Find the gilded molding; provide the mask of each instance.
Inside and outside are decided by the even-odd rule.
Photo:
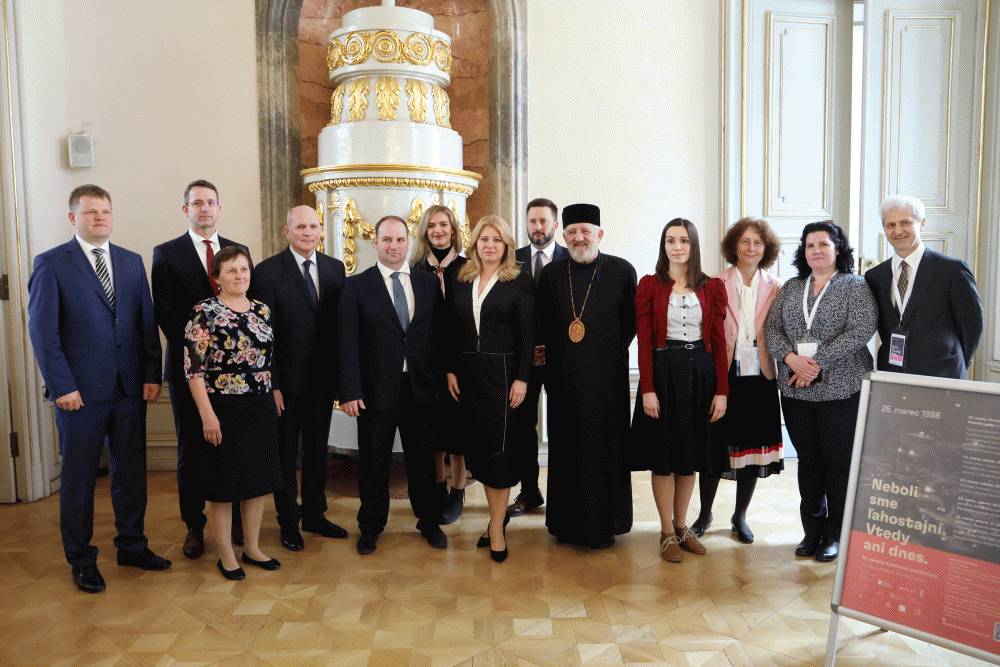
[[[459,230],[461,238],[461,244],[463,248],[468,249],[471,241],[471,225],[467,216],[464,222],[459,223]],[[459,219],[457,204],[456,199],[450,199],[448,205],[457,220]]]
[[[416,237],[418,226],[419,228],[420,221],[424,213],[425,207],[423,201],[418,197],[416,197],[412,200],[410,213],[407,218],[407,224],[410,235]]]
[[[343,258],[346,274],[351,275],[356,271],[357,265],[356,253],[357,249],[356,239],[359,231],[362,239],[371,241],[375,235],[374,227],[362,219],[357,209],[357,205],[353,199],[349,197],[344,199],[343,210],[343,227],[344,247]]]
[[[349,121],[354,122],[364,120],[368,104],[369,84],[368,79],[362,78],[352,81],[348,88],[349,106]]]
[[[418,66],[426,66],[432,64],[443,73],[450,73],[452,62],[451,46],[445,41],[423,33],[412,33],[404,38],[396,31],[380,30],[352,32],[337,38],[332,38],[328,46],[327,67],[331,72],[342,67],[362,64],[372,58],[381,63],[406,63]]]
[[[399,102],[399,95],[400,87],[398,81],[393,77],[384,76],[378,78],[376,85],[376,104],[379,120],[386,120],[391,121],[396,119]]]
[[[434,85],[432,89],[434,104],[434,109],[436,121],[439,126],[450,128],[450,99],[442,87]]]
[[[338,124],[341,121],[343,109],[343,101],[344,84],[342,83],[336,87],[331,95],[331,106],[330,125]]]
[[[315,208],[318,217],[321,230],[317,247],[317,251],[321,253],[324,252],[325,224],[324,208],[321,202],[317,201]]]
[[[422,123],[426,122],[427,100],[428,97],[427,84],[421,81],[414,79],[407,79],[405,87],[408,99],[407,103],[410,119],[412,122]]]
[[[395,177],[335,177],[308,184],[308,190],[312,193],[324,190],[353,187],[384,187],[418,189],[435,190],[443,190],[461,195],[470,195],[475,191],[474,187],[455,182],[423,178]]]

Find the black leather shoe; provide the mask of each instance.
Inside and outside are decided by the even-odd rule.
[[[806,557],[811,557],[815,555],[819,544],[822,539],[822,535],[816,535],[807,533],[796,547],[795,552],[795,556]]]
[[[832,562],[838,557],[839,549],[839,541],[832,539],[824,539],[819,544],[815,553],[815,559],[820,562]]]
[[[244,539],[242,525],[234,523],[231,530],[231,541],[233,546],[237,546],[242,547],[244,544]]]
[[[713,517],[711,513],[706,516],[700,515],[690,527],[691,532],[697,537],[702,537],[707,529],[710,527]]]
[[[443,549],[447,548],[448,541],[447,537],[439,527],[435,527],[421,532],[422,535],[431,547],[438,549]]]
[[[72,572],[73,580],[78,589],[84,592],[91,593],[98,593],[104,591],[106,587],[105,582],[96,565],[92,566],[72,566]]]
[[[453,523],[461,516],[464,508],[464,489],[452,489],[449,494],[447,501],[441,515],[441,524],[446,525]]]
[[[203,531],[200,529],[189,529],[184,542],[182,550],[184,556],[190,559],[196,559],[200,557],[204,554],[204,542]]]
[[[526,493],[522,491],[518,495],[513,503],[507,508],[507,515],[513,517],[521,516],[531,512],[544,504],[544,499],[539,491],[532,493]]]
[[[274,571],[281,568],[281,564],[275,557],[265,561],[256,560],[250,557],[244,552],[241,557],[242,562],[268,571]]]
[[[359,554],[364,555],[368,555],[374,553],[377,547],[377,542],[379,535],[374,533],[362,533],[358,538],[356,547]]]
[[[302,519],[302,530],[306,532],[315,533],[328,538],[345,538],[349,535],[345,529],[336,524],[331,522],[321,515],[319,518]]]
[[[281,538],[281,543],[284,548],[293,551],[301,551],[304,547],[304,539],[296,526],[291,528],[282,528],[280,532]]]
[[[754,541],[754,535],[750,529],[744,518],[740,517],[741,518],[732,517],[732,532],[741,543],[748,544],[752,544]]]
[[[240,567],[238,567],[234,570],[226,570],[223,565],[220,558],[217,562],[217,568],[226,580],[237,581],[245,579],[246,575],[244,570]]]
[[[171,565],[171,561],[157,555],[147,548],[134,552],[119,549],[117,555],[117,563],[121,566],[129,566],[138,567],[145,570],[156,571],[169,569]]]

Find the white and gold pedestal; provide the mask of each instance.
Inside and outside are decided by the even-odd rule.
[[[316,197],[316,208],[324,225],[325,251],[343,261],[349,276],[373,266],[376,259],[373,246],[374,224],[382,216],[392,214],[406,219],[413,235],[425,208],[435,203],[450,207],[463,224],[464,246],[470,232],[465,202],[478,186],[481,175],[463,170],[463,145],[461,136],[450,127],[450,101],[445,89],[449,85],[452,60],[450,36],[434,29],[432,16],[422,11],[394,6],[392,0],[383,0],[383,5],[354,10],[345,14],[342,27],[331,33],[327,61],[333,91],[330,122],[318,136],[318,167],[302,171],[304,182]],[[332,449],[356,449],[356,422],[335,411],[330,440]]]

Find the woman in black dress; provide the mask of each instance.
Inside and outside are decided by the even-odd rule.
[[[444,205],[432,205],[425,211],[417,231],[417,238],[411,258],[411,266],[434,273],[440,282],[442,294],[447,296],[446,287],[468,260],[461,256],[461,234],[458,223],[452,210]],[[435,459],[438,484],[447,484],[445,465],[445,454],[449,455],[451,470],[451,489],[441,517],[441,524],[450,524],[458,519],[464,507],[464,490],[466,483],[466,467],[462,435],[467,432],[462,423],[462,410],[444,389],[435,405],[433,421],[436,446]]]
[[[477,547],[489,546],[492,559],[502,563],[508,555],[505,533],[510,488],[519,482],[518,460],[523,443],[517,442],[517,410],[524,400],[532,361],[535,319],[533,283],[529,275],[520,271],[515,258],[515,247],[508,223],[497,216],[486,216],[477,223],[472,234],[473,243],[468,250],[469,260],[447,290],[448,311],[453,318],[450,362],[447,376],[449,392],[462,405],[470,424],[474,425],[477,437],[468,443],[467,457],[472,473],[485,487],[490,516],[487,534],[480,538]]]
[[[231,502],[240,501],[244,538],[242,562],[268,570],[277,570],[281,564],[260,550],[258,542],[265,497],[282,486],[281,468],[276,438],[276,408],[271,389],[270,355],[274,344],[269,309],[263,302],[250,300],[246,295],[250,282],[250,257],[247,250],[237,245],[221,249],[214,257],[210,273],[220,287],[220,295],[195,304],[192,317],[185,329],[184,367],[189,386],[201,417],[205,442],[201,460],[202,485],[208,505],[210,522],[219,551],[217,566],[224,577],[232,580],[243,579],[246,575],[236,559],[231,540]]]

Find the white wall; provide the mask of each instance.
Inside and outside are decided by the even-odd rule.
[[[591,202],[600,205],[605,236],[602,249],[632,261],[640,277],[654,270],[661,227],[673,217],[686,217],[696,224],[701,235],[703,267],[711,274],[719,268],[720,112],[720,3],[707,0],[631,0],[622,3],[605,0],[533,0],[528,3],[528,197],[546,196],[561,206],[575,202]]]
[[[245,242],[257,258],[261,244],[254,4],[248,0],[173,0],[164,3],[129,0],[15,0],[19,53],[29,251],[34,255],[71,237],[72,229],[66,219],[66,198],[74,186],[91,181],[109,190],[113,197],[115,224],[112,241],[141,253],[150,267],[152,246],[180,234],[187,226],[180,210],[184,185],[196,178],[206,178],[218,185],[223,206],[220,229],[225,236]],[[66,134],[80,129],[88,122],[95,141],[96,168],[70,169],[66,160]]]

